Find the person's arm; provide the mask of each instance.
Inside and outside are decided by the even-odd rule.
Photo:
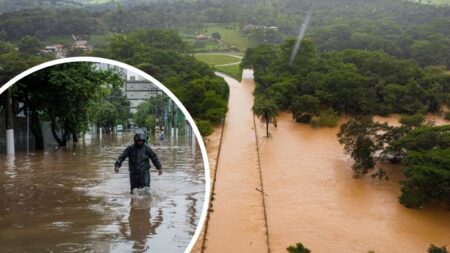
[[[148,146],[149,156],[152,162],[158,171],[160,176],[162,173],[162,167],[160,162],[155,152],[149,147]]]
[[[120,168],[123,162],[129,155],[130,146],[126,148],[118,158],[115,163],[115,167],[114,169],[117,174],[119,172],[119,168]]]

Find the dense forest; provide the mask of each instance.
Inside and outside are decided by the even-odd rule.
[[[140,29],[172,29],[185,32],[191,30],[200,30],[207,24],[213,23],[222,24],[237,24],[244,34],[246,25],[267,26],[275,26],[280,35],[270,33],[255,29],[251,36],[261,42],[281,43],[279,36],[286,37],[295,36],[307,12],[312,11],[311,22],[306,34],[314,40],[318,53],[346,49],[381,50],[390,55],[403,59],[414,59],[420,66],[435,65],[449,66],[450,52],[450,7],[427,5],[402,1],[377,0],[373,1],[344,0],[338,1],[325,0],[315,1],[308,0],[298,1],[289,0],[283,1],[250,1],[236,0],[224,1],[204,0],[202,1],[142,1],[140,6],[137,2],[111,5],[107,4],[105,8],[49,8],[44,5],[40,8],[18,10],[13,12],[5,12],[0,15],[0,40],[16,41],[24,36],[29,35],[44,39],[54,36],[87,35],[131,32]]]

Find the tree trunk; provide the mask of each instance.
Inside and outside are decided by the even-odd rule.
[[[62,140],[61,140],[56,132],[55,126],[53,124],[52,122],[51,131],[54,138],[57,142],[59,146],[62,146]]]
[[[35,149],[38,150],[43,150],[44,148],[44,141],[43,137],[42,130],[39,118],[37,114],[36,110],[32,109],[31,112],[31,130],[35,140]]]
[[[55,120],[53,120],[51,126],[51,128],[52,134],[54,138],[57,142],[60,147],[65,147],[67,144],[67,135],[65,131],[65,129],[61,128],[62,133],[61,138],[58,135],[56,131],[56,124]]]
[[[73,133],[72,136],[73,143],[75,146],[78,142],[78,137],[76,133]]]

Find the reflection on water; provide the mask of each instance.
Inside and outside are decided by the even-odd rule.
[[[12,156],[0,155],[0,244],[3,252],[183,252],[194,234],[203,206],[205,183],[203,161],[200,152],[193,152],[192,146],[181,137],[177,140],[167,140],[153,147],[163,164],[164,172],[161,177],[153,170],[151,174],[151,188],[148,194],[129,196],[129,179],[126,161],[118,174],[113,173],[113,164],[118,155],[132,139],[132,135],[125,134],[116,136],[104,136],[103,140],[87,139],[76,147],[29,154],[19,154]]]

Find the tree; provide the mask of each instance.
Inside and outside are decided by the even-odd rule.
[[[267,97],[265,97],[261,96],[256,98],[252,109],[254,114],[258,117],[260,118],[261,122],[266,124],[266,136],[268,139],[269,135],[269,124],[271,123],[275,125],[276,127],[277,123],[277,119],[279,108],[273,100]]]
[[[298,122],[306,123],[310,123],[312,117],[315,116],[319,115],[320,111],[320,103],[319,99],[313,96],[309,95],[302,95],[304,96],[300,96],[296,97],[292,103],[291,107],[291,111],[293,114],[293,118]]]
[[[210,135],[212,134],[214,130],[210,122],[205,120],[196,120],[196,124],[198,128],[201,135],[205,137]]]
[[[122,80],[119,75],[110,71],[102,71],[96,70],[92,63],[82,62],[78,63],[67,63],[53,66],[34,73],[20,80],[17,88],[20,90],[25,90],[29,97],[28,102],[34,115],[40,120],[50,120],[51,130],[54,138],[60,146],[66,146],[69,139],[77,143],[79,134],[87,131],[89,123],[89,105],[98,99],[103,88],[121,84]]]
[[[287,249],[288,252],[291,253],[310,253],[311,251],[311,250],[307,248],[301,243],[298,243],[294,246],[289,246]]]
[[[255,48],[251,48],[247,49],[244,57],[241,63],[241,68],[252,68],[258,73],[262,73],[269,68],[273,61],[277,56],[276,49],[272,46],[263,44]]]
[[[383,141],[383,132],[387,132],[389,128],[386,124],[374,123],[370,117],[365,117],[357,119],[352,119],[341,126],[337,135],[339,143],[344,146],[344,151],[352,157],[355,161],[352,167],[354,171],[354,177],[356,178],[363,174],[367,174],[368,170],[374,167],[376,163],[375,153],[383,149],[384,142]]]
[[[93,101],[89,107],[89,117],[90,121],[98,126],[104,127],[107,133],[112,133],[115,126],[119,124],[126,125],[130,117],[130,102],[119,87],[114,86],[104,88],[99,98],[95,101]]]
[[[221,40],[221,34],[217,32],[213,32],[211,35],[212,38],[216,40]]]
[[[446,246],[439,247],[432,244],[431,244],[427,251],[429,253],[448,253],[448,251],[446,247]]]
[[[403,172],[407,179],[401,182],[401,191],[400,202],[407,207],[417,208],[429,204],[434,201],[440,201],[450,206],[450,148],[446,149],[432,149],[425,151],[409,151],[406,156],[405,166]]]
[[[19,51],[24,53],[31,54],[38,54],[42,48],[42,44],[40,40],[38,38],[30,36],[25,36],[19,41],[18,46]]]
[[[30,68],[52,58],[45,57],[41,55],[32,55],[25,52],[18,52],[12,44],[4,42],[0,42],[0,83],[5,83],[15,76],[29,68]],[[43,139],[40,122],[37,116],[38,113],[30,102],[29,95],[30,92],[28,87],[25,87],[18,82],[10,88],[12,93],[15,112],[13,113],[18,114],[22,112],[26,115],[28,107],[30,109],[31,117],[30,116],[31,124],[30,128],[35,140],[35,147],[38,149],[43,149],[44,147]],[[0,96],[0,104],[3,104],[3,96]]]
[[[137,126],[147,128],[151,130],[155,128],[157,119],[161,124],[165,121],[164,120],[165,109],[168,103],[169,99],[166,95],[158,95],[160,96],[153,97],[142,103],[138,107],[136,112],[133,116],[134,121]],[[160,127],[163,125],[159,125]]]
[[[418,114],[410,115],[402,115],[399,121],[402,125],[406,127],[411,129],[414,128],[421,126],[424,123],[425,117],[423,114],[417,113]]]

